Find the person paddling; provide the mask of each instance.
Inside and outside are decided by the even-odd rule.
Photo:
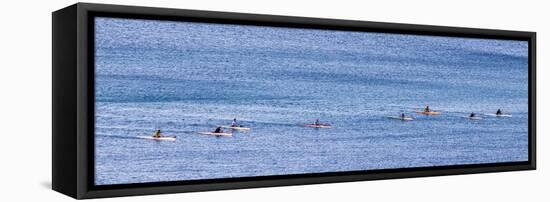
[[[402,118],[400,119],[405,119],[405,114],[403,113],[401,113],[400,117]]]
[[[160,138],[161,136],[161,131],[160,130],[156,130],[153,135],[152,137],[156,138]]]
[[[496,115],[502,115],[503,114],[501,110],[502,109],[498,109],[496,113]]]
[[[237,120],[235,117],[232,122],[231,127],[239,127],[238,122],[237,124]]]
[[[223,131],[221,127],[217,127],[213,133],[223,133]]]
[[[475,116],[476,115],[472,112],[469,116],[470,118],[474,118]]]
[[[430,110],[429,106],[427,106],[424,108],[424,112],[430,112]]]
[[[321,125],[319,119],[316,119],[315,123],[313,124],[316,125],[318,126]]]

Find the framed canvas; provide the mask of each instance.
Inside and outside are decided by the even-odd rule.
[[[219,12],[79,3],[53,13],[53,189],[75,198],[88,198],[325,183],[430,176],[526,170],[535,170],[535,111],[536,33],[526,32],[372,22]]]

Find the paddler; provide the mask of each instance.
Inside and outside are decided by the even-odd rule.
[[[160,130],[156,130],[153,135],[152,137],[156,138],[160,138],[161,137],[160,133],[161,135],[161,131]]]
[[[237,125],[237,120],[238,119],[234,118],[231,125],[233,127],[239,127],[238,123]]]
[[[314,122],[314,125],[318,125],[317,126],[321,125],[319,119],[315,119],[317,120]]]
[[[223,133],[223,131],[221,127],[217,127],[213,133]]]
[[[470,118],[474,118],[475,116],[476,115],[472,112],[469,116]]]
[[[498,109],[496,113],[496,115],[502,115],[502,113],[501,109]]]
[[[405,119],[405,114],[403,113],[401,113],[401,119]]]
[[[427,106],[424,108],[424,112],[430,112],[429,106]]]

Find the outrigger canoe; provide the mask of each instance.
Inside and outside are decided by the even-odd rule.
[[[198,134],[206,135],[219,136],[217,137],[222,136],[226,136],[231,137],[232,135],[232,133],[225,133],[221,132],[223,133],[206,132],[198,132]]]
[[[226,125],[222,125],[224,126],[220,126],[220,127],[228,129],[232,129],[236,130],[245,131],[251,130],[251,128],[243,127],[234,126]]]
[[[161,141],[174,141],[176,140],[176,136],[163,136],[159,137],[147,136],[137,136],[137,138],[144,139],[154,140]]]
[[[401,117],[388,116],[388,118],[393,119],[395,119],[405,121],[410,121],[415,120],[411,117],[403,117],[405,118]]]
[[[512,117],[512,115],[510,114],[497,114],[499,115],[495,114],[484,114],[488,116],[499,117]]]
[[[305,124],[304,126],[308,127],[317,128],[330,128],[333,126],[326,124]]]
[[[422,111],[417,111],[415,112],[419,114],[430,115],[440,115],[441,113],[442,112],[432,111],[428,112]]]

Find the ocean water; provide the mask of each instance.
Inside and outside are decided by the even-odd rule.
[[[95,185],[102,185],[311,173],[524,161],[528,160],[528,44],[524,41],[478,39],[271,27],[111,18],[95,18],[95,72],[96,76],[95,137]],[[200,135],[196,132],[211,131],[218,125],[228,125],[235,116],[242,125],[252,128],[249,132],[233,131],[233,137],[219,137]],[[164,135],[176,135],[178,140],[172,142],[140,139],[135,136],[151,134],[156,129],[160,129]],[[331,129],[316,129],[302,126],[317,119],[332,124]],[[437,116],[427,116],[413,113],[426,105],[444,114]],[[402,113],[415,117],[414,121],[401,121],[387,118]],[[483,114],[493,113],[499,108],[513,117],[492,117]],[[463,118],[471,112],[479,113],[485,119],[476,121]]]

